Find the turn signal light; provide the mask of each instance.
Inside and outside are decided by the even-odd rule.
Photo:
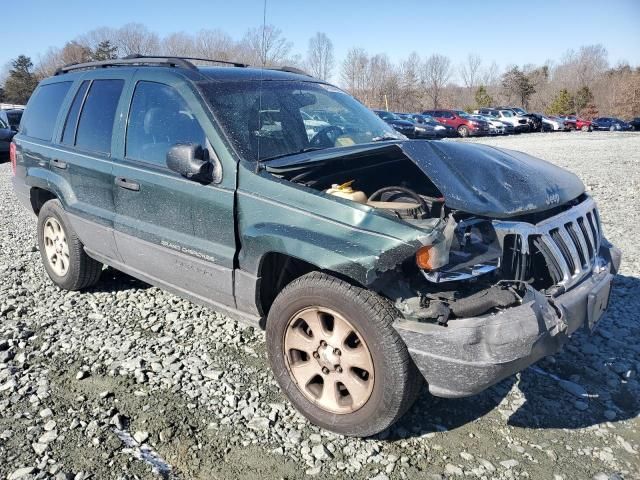
[[[416,263],[419,268],[426,270],[433,270],[433,264],[431,254],[431,250],[432,246],[422,246],[416,253]]]

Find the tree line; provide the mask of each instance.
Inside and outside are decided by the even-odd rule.
[[[549,60],[542,65],[509,65],[502,71],[494,61],[487,61],[477,54],[469,54],[462,62],[455,64],[449,57],[436,53],[421,56],[417,51],[395,62],[385,53],[371,54],[361,47],[352,47],[341,62],[336,60],[332,41],[325,33],[319,32],[309,39],[305,55],[293,54],[293,45],[275,25],[248,29],[242,38],[236,40],[222,30],[202,30],[194,34],[179,32],[162,37],[141,24],[131,23],[119,28],[98,28],[67,42],[62,48],[50,47],[34,64],[32,59],[22,55],[12,61],[5,73],[5,82],[0,94],[0,100],[13,103],[25,103],[39,80],[53,74],[57,68],[66,64],[111,59],[133,54],[200,57],[239,62],[260,66],[293,66],[304,69],[317,78],[336,82],[371,108],[387,108],[393,111],[419,111],[425,108],[457,108],[469,110],[482,107],[506,104],[550,114],[577,114],[587,117],[602,115],[629,117],[640,115],[640,67],[623,64],[612,67],[609,63],[607,50],[601,45],[588,45],[564,53],[559,60]]]

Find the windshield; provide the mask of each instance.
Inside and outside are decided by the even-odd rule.
[[[501,112],[504,117],[513,117],[514,115],[512,111],[506,110],[502,110]]]
[[[1,117],[0,119],[0,129],[5,129],[9,128],[9,127]]]
[[[455,113],[459,116],[463,118],[472,118],[467,112],[463,111],[455,111]]]
[[[358,101],[338,88],[318,83],[294,81],[265,81],[261,85],[259,81],[225,82],[208,82],[200,85],[210,104],[218,121],[240,155],[251,162],[304,152],[310,150],[347,146],[382,140],[404,138]]]

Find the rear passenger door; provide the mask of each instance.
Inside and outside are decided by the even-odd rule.
[[[113,127],[118,120],[117,115],[128,74],[121,72],[110,72],[103,77],[94,79],[90,74],[75,83],[72,93],[68,98],[64,110],[66,114],[55,136],[57,145],[49,164],[55,184],[60,186],[63,191],[60,196],[65,199],[65,209],[72,226],[89,252],[110,259],[119,260],[113,233],[113,220],[115,213],[112,191],[113,180],[111,154]]]
[[[229,181],[204,185],[185,178],[166,167],[166,155],[169,148],[178,143],[191,143],[199,145],[208,150],[210,157],[216,158],[205,129],[212,127],[196,93],[178,77],[155,71],[151,77],[148,69],[141,68],[136,75],[125,127],[122,133],[124,147],[114,171],[115,181],[113,194],[116,207],[116,241],[126,267],[151,282],[165,286],[205,301],[235,307],[233,292],[233,263],[236,249],[233,212],[235,179],[234,172],[229,172]]]

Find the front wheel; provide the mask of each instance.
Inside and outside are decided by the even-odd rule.
[[[80,290],[93,285],[98,281],[102,268],[102,264],[88,256],[85,252],[82,244],[70,224],[61,204],[58,200],[49,200],[41,208],[38,215],[38,243],[43,264],[48,275],[57,286],[66,290]]]
[[[465,138],[469,136],[469,129],[465,126],[459,126],[458,129],[459,136]]]
[[[410,357],[405,344],[392,326],[397,313],[389,302],[372,292],[349,284],[339,279],[320,272],[312,272],[293,281],[278,296],[271,307],[267,321],[267,347],[270,363],[280,387],[298,410],[316,425],[344,435],[366,437],[381,432],[397,421],[414,402],[422,382],[422,378]]]
[[[591,131],[591,127],[587,125],[583,125],[581,128],[581,129],[583,132],[587,132]]]

